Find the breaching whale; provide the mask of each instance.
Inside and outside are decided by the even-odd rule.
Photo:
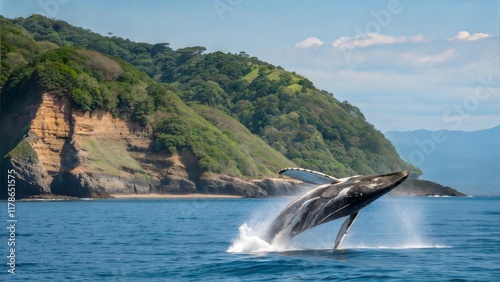
[[[270,225],[263,239],[271,244],[278,238],[282,240],[288,240],[306,230],[321,224],[347,216],[348,216],[338,232],[333,249],[338,248],[355,220],[361,209],[396,187],[408,177],[408,171],[402,171],[383,175],[355,176],[340,179],[315,171],[299,168],[287,168],[280,171],[279,174],[286,175],[305,182],[320,185],[301,196],[286,207]]]

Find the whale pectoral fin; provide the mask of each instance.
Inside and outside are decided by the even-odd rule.
[[[338,248],[342,242],[345,236],[349,230],[351,226],[354,222],[356,218],[359,213],[359,210],[358,212],[351,214],[343,223],[338,233],[335,241],[334,250],[338,249]]]
[[[279,174],[285,175],[302,181],[314,184],[322,185],[323,184],[331,184],[340,182],[339,180],[329,175],[315,171],[306,169],[298,168],[286,168],[279,171]]]

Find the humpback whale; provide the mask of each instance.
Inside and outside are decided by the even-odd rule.
[[[278,173],[284,175],[319,186],[301,196],[285,207],[269,227],[263,239],[271,244],[278,238],[282,240],[288,240],[306,230],[321,224],[347,216],[339,231],[335,240],[334,249],[338,249],[348,231],[358,215],[360,210],[396,187],[408,177],[408,171],[403,171],[381,175],[355,176],[339,179],[320,172],[299,168],[285,168]]]

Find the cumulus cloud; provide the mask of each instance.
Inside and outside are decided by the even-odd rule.
[[[450,41],[474,41],[490,37],[492,36],[486,33],[479,33],[471,34],[467,31],[461,31],[454,36],[450,38],[447,39]]]
[[[316,37],[309,37],[304,40],[299,42],[295,45],[295,47],[300,48],[308,48],[316,46],[321,46],[325,43]]]
[[[368,33],[352,37],[341,37],[332,42],[331,44],[333,47],[346,48],[362,48],[374,45],[383,44],[394,44],[410,42],[421,42],[425,40],[422,34],[415,35],[411,37],[401,36],[393,36],[376,33]]]

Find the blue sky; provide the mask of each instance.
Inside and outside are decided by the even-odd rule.
[[[152,43],[167,42],[174,48],[198,45],[207,47],[208,51],[221,51],[234,53],[244,51],[263,60],[306,76],[318,87],[332,93],[337,99],[346,100],[360,108],[368,120],[381,131],[426,129],[473,130],[488,128],[500,124],[499,1],[430,1],[390,0],[374,1],[284,0],[279,1],[251,0],[145,1],[51,0],[0,0],[1,15],[10,18],[25,17],[37,12],[105,35],[109,32],[132,40]]]

